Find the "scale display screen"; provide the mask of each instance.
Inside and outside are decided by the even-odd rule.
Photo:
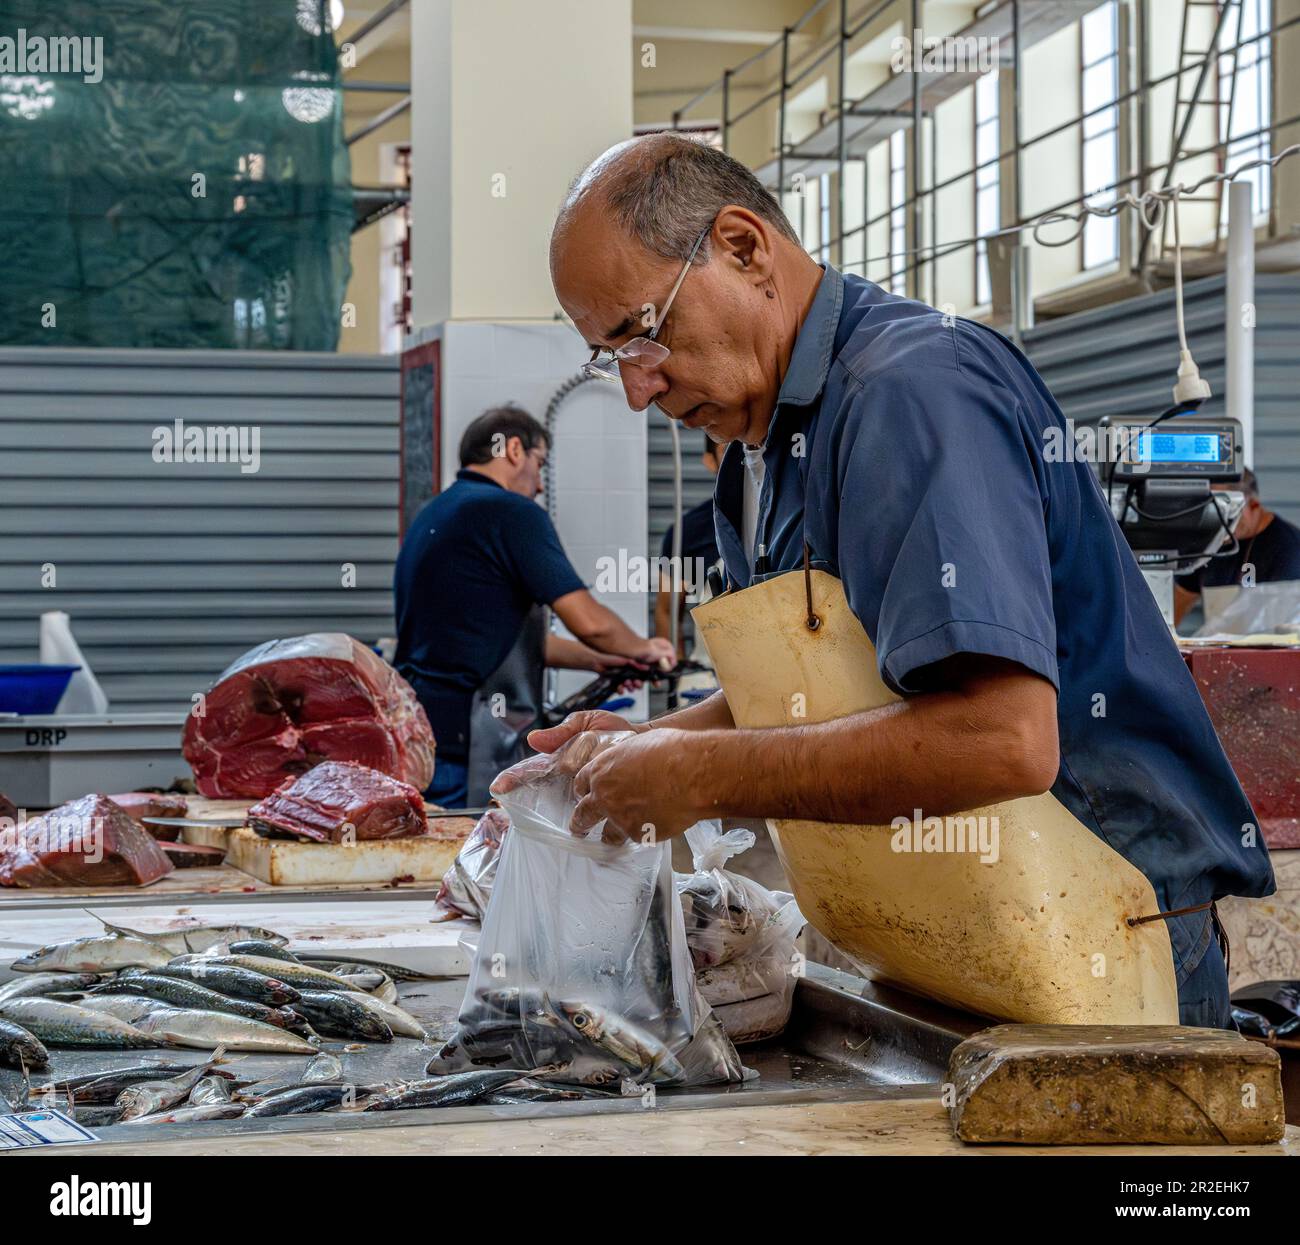
[[[1143,432],[1138,438],[1137,461],[1155,464],[1190,463],[1214,464],[1223,461],[1222,442],[1217,434],[1193,432],[1162,432]]]

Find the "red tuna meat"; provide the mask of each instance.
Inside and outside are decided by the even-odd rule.
[[[24,823],[19,829],[0,839],[0,885],[22,887],[145,885],[171,872],[173,866],[157,843],[124,811],[104,795],[91,794]]]
[[[264,643],[240,657],[222,675],[186,721],[181,747],[201,793],[211,797],[267,797],[288,778],[298,776],[325,760],[351,761],[375,769],[423,791],[433,777],[434,742],[429,722],[412,689],[396,671],[360,642],[343,633],[317,633]]]
[[[126,792],[112,795],[108,797],[157,840],[175,841],[178,837],[180,828],[148,825],[142,821],[146,817],[184,818],[187,814],[188,804],[184,795],[144,792]]]
[[[275,836],[287,835],[323,842],[355,841],[412,837],[426,834],[429,827],[420,791],[379,771],[356,764],[326,761],[299,778],[286,780],[279,790],[248,809],[249,824],[256,830],[266,831]]]

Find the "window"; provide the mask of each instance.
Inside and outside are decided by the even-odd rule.
[[[975,247],[976,304],[983,306],[992,303],[991,286],[988,267],[987,236],[1000,228],[999,194],[1000,188],[998,71],[994,70],[982,76],[975,85],[975,232],[980,238]]]
[[[1271,122],[1271,40],[1266,37],[1239,48],[1236,53],[1224,53],[1219,56],[1219,99],[1229,106],[1219,108],[1219,140],[1225,144],[1224,171],[1229,173],[1254,160],[1271,158],[1270,134],[1264,132]],[[1236,11],[1236,32],[1232,13],[1228,17],[1220,46],[1227,47],[1267,34],[1271,22],[1267,0],[1242,0]],[[1260,167],[1243,174],[1242,178],[1253,185],[1253,212],[1257,215],[1268,211],[1271,194],[1270,168]],[[1223,222],[1227,219],[1228,196],[1225,189],[1221,206]]]
[[[890,276],[889,287],[892,293],[906,294],[907,237],[906,218],[906,139],[904,130],[897,130],[891,134],[889,141],[890,176],[890,206],[889,221],[890,243]]]
[[[1114,201],[1119,161],[1118,136],[1118,107],[1114,104],[1119,92],[1118,73],[1118,0],[1109,0],[1081,20],[1081,100],[1083,114],[1081,151],[1084,204],[1091,207],[1107,206]],[[1087,216],[1082,233],[1082,267],[1087,270],[1118,259],[1118,218]]]

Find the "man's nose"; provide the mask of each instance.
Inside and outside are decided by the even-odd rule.
[[[623,364],[620,368],[620,375],[629,407],[636,411],[644,410],[657,398],[669,390],[669,382],[662,370],[657,368],[646,368]]]

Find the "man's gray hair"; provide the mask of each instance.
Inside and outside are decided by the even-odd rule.
[[[619,144],[597,159],[572,183],[560,212],[553,237],[559,238],[575,209],[588,197],[596,194],[617,223],[652,253],[683,262],[721,209],[729,205],[743,207],[773,226],[780,235],[797,244],[799,239],[777,201],[747,167],[716,148],[677,135],[657,134]],[[707,240],[697,256],[697,263],[708,259]]]

